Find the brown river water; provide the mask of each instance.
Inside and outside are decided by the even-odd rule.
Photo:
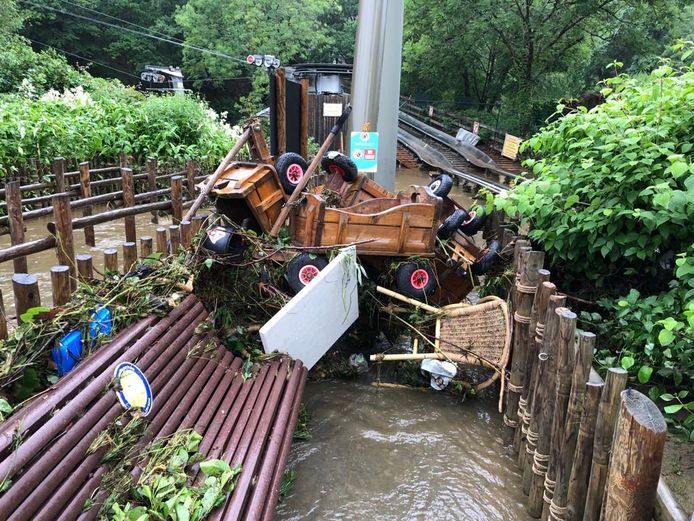
[[[495,400],[468,400],[463,403],[448,394],[427,389],[381,388],[364,383],[338,382],[307,383],[304,401],[310,413],[309,429],[312,437],[309,441],[296,441],[292,447],[287,468],[296,471],[296,480],[278,508],[278,521],[324,520],[361,521],[385,521],[530,520],[524,510],[520,475],[497,439],[502,427],[501,417],[495,410]]]

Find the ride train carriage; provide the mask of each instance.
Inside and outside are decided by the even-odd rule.
[[[484,222],[484,216],[468,212],[447,196],[453,181],[447,176],[438,176],[427,186],[413,186],[397,194],[392,194],[364,175],[358,174],[355,164],[346,156],[333,152],[323,157],[322,166],[327,175],[325,181],[306,190],[292,208],[288,218],[289,232],[292,244],[298,247],[299,253],[286,260],[286,272],[290,290],[297,292],[312,280],[327,263],[324,253],[339,245],[355,244],[361,261],[370,273],[381,273],[395,265],[394,284],[398,291],[413,298],[426,299],[442,305],[461,301],[474,285],[473,277],[487,270],[496,257],[496,244],[481,251],[469,237],[479,230]],[[288,197],[306,170],[306,162],[297,153],[287,153],[276,159],[275,164],[240,162],[230,164],[215,184],[211,192],[217,213],[224,215],[237,226],[252,230],[259,234],[269,233]],[[242,256],[243,242],[232,226],[219,226],[209,230],[204,246],[218,254]],[[308,247],[303,254],[300,247]]]

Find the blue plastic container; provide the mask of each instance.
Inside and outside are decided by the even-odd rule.
[[[57,348],[52,349],[51,354],[54,361],[56,363],[59,376],[63,376],[73,368],[81,358],[82,350],[82,333],[78,330],[73,330],[66,335],[61,339]]]
[[[95,343],[96,339],[99,334],[105,336],[110,335],[112,328],[112,317],[110,312],[105,306],[99,306],[92,315],[89,325],[89,337],[93,346]]]

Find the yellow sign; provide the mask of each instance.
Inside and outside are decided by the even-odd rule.
[[[509,134],[506,134],[505,137],[501,155],[507,158],[514,160],[517,158],[519,147],[523,139]]]

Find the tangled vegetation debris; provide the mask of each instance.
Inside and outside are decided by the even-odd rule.
[[[146,519],[172,519],[198,521],[205,518],[210,512],[223,503],[228,493],[233,491],[237,477],[241,471],[240,464],[232,468],[225,461],[218,459],[204,460],[198,450],[202,437],[193,430],[181,430],[170,436],[157,439],[135,457],[125,457],[103,482],[110,483],[112,493],[100,510],[100,519],[127,521]],[[200,486],[188,486],[189,476],[186,470],[198,462],[200,470],[206,477]],[[129,468],[138,464],[145,466],[136,485],[132,485]],[[127,445],[128,441],[124,436],[119,445]]]
[[[95,309],[103,306],[110,310],[113,322],[112,334],[116,334],[139,319],[152,314],[163,316],[185,296],[185,285],[193,273],[184,256],[171,256],[160,260],[159,254],[154,254],[127,275],[108,274],[102,279],[79,284],[78,289],[66,305],[52,309],[40,307],[30,309],[21,316],[24,323],[12,331],[6,340],[0,340],[0,396],[15,407],[27,398],[57,382],[58,376],[50,366],[50,352],[64,335],[73,329],[81,330],[84,338],[88,338],[89,323]],[[107,338],[99,336],[93,346],[86,342],[83,357],[99,347]]]

